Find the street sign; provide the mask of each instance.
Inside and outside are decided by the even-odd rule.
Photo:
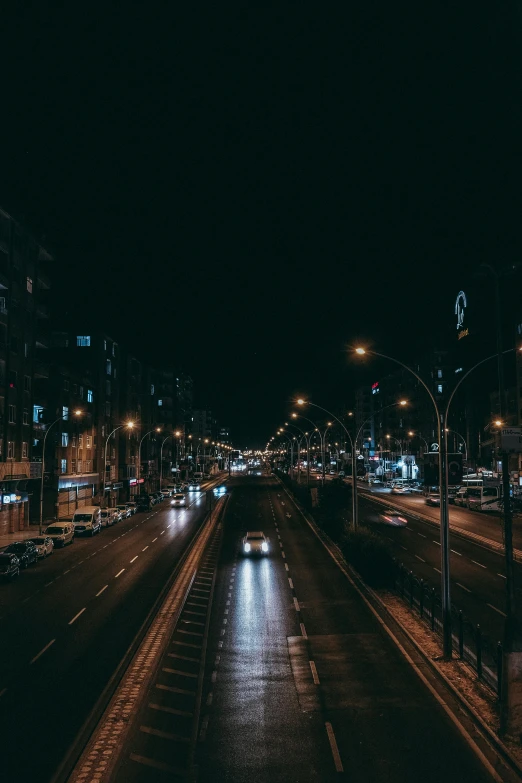
[[[522,452],[522,427],[506,427],[501,429],[501,450],[508,452]]]
[[[430,444],[430,452],[433,453],[437,453],[439,450],[439,445],[437,442]]]

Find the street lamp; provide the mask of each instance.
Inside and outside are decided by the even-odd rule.
[[[448,480],[447,447],[447,422],[451,403],[457,390],[470,373],[486,362],[498,357],[496,353],[478,362],[464,374],[454,388],[445,407],[440,409],[430,388],[420,376],[411,368],[396,358],[370,350],[359,347],[354,350],[358,356],[368,355],[386,359],[400,366],[414,376],[427,392],[434,407],[438,427],[439,457],[440,522],[441,564],[442,617],[443,627],[443,652],[445,660],[451,659],[452,651],[451,606],[450,592],[449,535]],[[509,586],[514,584],[508,580],[513,577],[511,561],[511,574],[507,574],[509,570],[508,555],[508,537],[506,537],[506,559],[507,603],[510,604],[510,595]],[[512,604],[507,610],[513,612]],[[503,505],[509,507],[509,503]]]
[[[147,436],[153,432],[161,433],[161,427],[156,427],[144,434],[139,443],[138,456],[138,481],[141,477],[141,450],[143,441]],[[147,475],[148,477],[148,472]]]
[[[169,438],[174,437],[171,435],[167,435],[164,439],[161,444],[160,451],[160,492],[162,489],[162,481],[163,475],[162,464],[162,457],[163,449],[164,445]]]
[[[45,452],[46,440],[50,430],[58,422],[68,418],[68,412],[54,420],[47,428],[44,436],[42,456],[42,469],[40,491],[40,509],[39,532],[40,537],[43,531],[43,500],[44,484],[45,462]],[[84,412],[81,410],[76,410],[73,414],[77,417],[81,416]]]
[[[418,434],[417,434],[412,431],[408,431],[408,436],[412,438],[416,437],[423,441],[424,444],[426,449],[426,452],[429,452],[428,444],[425,438],[424,438]]]

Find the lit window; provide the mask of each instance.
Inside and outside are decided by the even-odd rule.
[[[112,354],[115,358],[116,354],[116,350],[117,344],[115,343],[113,343],[112,348]]]
[[[62,432],[61,443],[62,447],[67,447],[69,444],[69,436],[67,432]]]
[[[440,380],[442,377],[442,371],[443,370],[439,369],[437,371],[437,376]]]
[[[14,459],[14,446],[15,446],[14,442],[10,441],[8,441],[7,459]]]
[[[28,293],[32,293],[33,289],[33,282],[32,278],[28,277],[26,279],[27,289]]]
[[[28,444],[27,442],[23,442],[22,445],[22,457],[23,459],[27,459],[28,457]]]
[[[438,384],[437,388],[437,392],[440,394],[442,394],[443,390],[443,388],[442,384]]]
[[[110,359],[107,359],[106,362],[106,371],[107,375],[111,375],[112,368]]]
[[[62,459],[61,462],[61,472],[62,474],[66,474],[67,472],[67,459]]]
[[[76,434],[73,434],[72,433],[70,442],[72,447],[75,448],[76,448],[77,444],[77,438]]]
[[[154,395],[155,391],[155,387],[154,384],[151,384],[151,395]]]
[[[107,342],[104,338],[104,349],[106,352],[107,348]]]
[[[33,405],[33,422],[38,423],[42,422],[41,421],[43,411],[43,407],[37,405]]]
[[[62,409],[62,416],[63,420],[68,420],[69,418],[69,409],[67,406],[63,406]]]
[[[88,389],[87,392],[87,402],[93,402],[93,391],[90,389]]]
[[[90,336],[77,336],[77,347],[89,347],[91,343],[91,340]]]
[[[92,436],[90,435],[86,435],[86,448],[91,448],[92,444]]]
[[[163,402],[162,399],[158,399],[158,406],[162,406]]]

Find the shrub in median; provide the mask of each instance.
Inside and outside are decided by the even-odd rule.
[[[369,530],[363,528],[356,531],[349,531],[343,538],[340,547],[346,559],[360,574],[370,586],[380,588],[386,587],[393,588],[397,574],[397,567],[391,549],[386,541],[379,537]]]

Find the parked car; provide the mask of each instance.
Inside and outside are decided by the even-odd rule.
[[[165,499],[171,497],[172,493],[171,490],[167,489],[163,489],[162,488],[161,493]]]
[[[131,502],[125,502],[124,504],[129,512],[129,516],[133,516],[136,510],[135,504]]]
[[[467,507],[468,503],[468,490],[466,487],[465,489],[461,489],[457,491],[453,500],[454,504],[461,507]]]
[[[53,539],[49,536],[38,536],[31,539],[34,544],[35,544],[39,558],[45,558],[49,555],[53,553],[54,549],[54,544]]]
[[[129,502],[125,504],[130,507],[133,515],[134,514],[137,513],[138,509],[138,504],[134,501],[129,501]]]
[[[38,559],[38,551],[34,543],[30,540],[19,541],[14,542],[7,546],[3,552],[14,555],[18,558],[20,567],[27,568],[32,563],[36,563]]]
[[[118,519],[116,519],[115,509],[107,508],[103,508],[105,509],[101,509],[100,518],[102,526],[106,527],[114,525]]]
[[[55,547],[64,546],[67,544],[72,544],[74,540],[74,527],[70,521],[54,521],[44,531],[46,535],[52,538]]]
[[[74,514],[72,519],[72,523],[76,534],[94,536],[95,533],[100,532],[102,527],[101,518],[101,508],[98,506],[86,506],[77,510]]]
[[[20,565],[17,555],[3,551],[0,554],[0,578],[5,580],[14,578],[14,577],[19,575],[20,569]]]
[[[145,495],[146,496],[139,496],[136,501],[137,505],[138,511],[147,511],[151,509],[153,505],[149,496]]]
[[[122,520],[131,516],[131,512],[129,508],[124,504],[119,504],[115,507],[120,511],[121,515]]]

